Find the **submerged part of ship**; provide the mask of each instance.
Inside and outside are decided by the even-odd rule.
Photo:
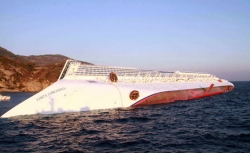
[[[213,75],[204,73],[177,72],[166,72],[147,70],[141,70],[134,68],[112,67],[107,66],[85,65],[78,61],[68,60],[65,65],[57,82],[31,97],[10,110],[0,117],[9,117],[21,115],[40,114],[51,114],[67,112],[73,112],[86,111],[98,109],[104,109],[124,107],[136,107],[146,105],[159,104],[173,102],[179,100],[188,100],[206,97],[220,94],[234,90],[234,85],[228,81],[223,79],[220,79]]]

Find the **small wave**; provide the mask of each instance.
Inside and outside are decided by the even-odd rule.
[[[229,135],[225,138],[228,140],[233,140],[233,141],[237,140],[239,142],[245,142],[249,143],[250,141],[250,133],[246,133],[248,134],[243,134]]]
[[[102,131],[94,130],[89,130],[85,128],[82,128],[81,130],[81,134],[98,134],[100,132]]]
[[[130,117],[129,120],[136,122],[147,122],[151,120],[150,118],[146,117]]]

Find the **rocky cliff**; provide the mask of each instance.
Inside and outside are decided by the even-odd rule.
[[[50,55],[28,56],[16,55],[9,51],[1,47],[0,48],[0,92],[37,92],[47,87],[53,83],[57,80],[66,61],[68,57],[61,55]]]

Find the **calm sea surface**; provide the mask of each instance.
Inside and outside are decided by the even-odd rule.
[[[250,153],[250,82],[233,82],[236,88],[233,91],[225,94],[196,100],[184,101],[180,101],[163,105],[157,105],[131,109],[115,109],[73,113],[68,113],[52,115],[35,115],[14,117],[8,119],[4,118],[0,118],[0,152],[77,152],[151,152],[155,153],[162,152],[240,152]],[[10,95],[12,99],[8,102],[0,102],[0,115],[35,93],[2,93],[5,95]]]

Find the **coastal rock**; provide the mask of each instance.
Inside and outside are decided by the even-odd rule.
[[[71,58],[59,54],[51,55],[53,54],[45,55],[34,55],[28,56],[16,55],[4,48],[0,47],[0,92],[9,92],[13,91],[14,92],[18,91],[21,92],[38,92],[49,86],[57,80],[66,61]],[[83,62],[81,63],[90,64],[92,63]]]
[[[28,57],[24,56],[16,55],[1,47],[0,48],[0,92],[18,92],[16,91],[23,92],[38,92],[47,87],[57,80],[64,65],[65,61],[70,58],[60,55],[34,56]],[[36,60],[38,61],[36,64]],[[55,59],[56,61],[52,60]]]
[[[43,89],[44,89],[41,83],[37,81],[30,81],[32,82],[27,82],[25,85],[25,89],[24,87],[23,91],[33,92],[37,92],[42,90]]]

